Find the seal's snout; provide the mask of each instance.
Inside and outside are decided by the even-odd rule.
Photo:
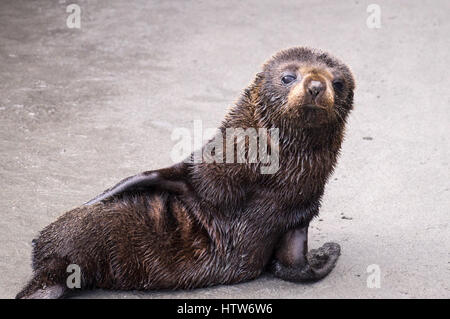
[[[330,113],[334,104],[334,93],[331,81],[333,77],[323,70],[317,69],[303,71],[302,80],[297,82],[296,85],[291,88],[288,97],[288,108],[292,111],[307,111],[317,109],[325,110]]]
[[[331,86],[330,80],[325,76],[321,74],[318,70],[313,70],[315,71],[309,73],[304,77],[303,84],[303,97],[300,104],[304,107],[316,106],[320,108],[330,109],[334,103],[334,99],[332,91]]]
[[[306,87],[306,91],[309,96],[312,100],[315,100],[321,93],[322,95],[325,90],[325,82],[313,80],[309,82],[309,83]]]

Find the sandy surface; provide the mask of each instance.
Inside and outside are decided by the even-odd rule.
[[[63,212],[79,205],[126,176],[171,164],[170,152],[175,143],[169,137],[175,127],[192,128],[194,119],[202,119],[204,127],[216,127],[229,107],[268,57],[280,49],[304,44],[330,51],[351,66],[357,81],[354,112],[351,116],[339,164],[327,187],[320,219],[312,224],[310,243],[313,248],[331,240],[339,242],[344,250],[336,268],[324,281],[310,285],[285,282],[267,275],[249,283],[190,291],[145,293],[93,291],[80,296],[95,298],[236,298],[322,298],[329,297],[450,298],[450,236],[449,227],[450,193],[449,144],[450,104],[449,1],[436,1],[426,4],[421,1],[377,1],[381,8],[381,29],[369,29],[366,24],[368,1],[225,1],[221,2],[151,1],[77,1],[82,9],[81,30],[66,28],[66,1],[35,1],[1,0],[0,8],[0,298],[12,298],[30,277],[31,238]],[[367,288],[367,266],[377,264],[381,271],[381,288]]]

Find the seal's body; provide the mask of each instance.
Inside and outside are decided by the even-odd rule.
[[[292,48],[279,53],[269,60],[225,119],[219,131],[225,133],[227,128],[262,128],[279,130],[279,140],[268,146],[273,150],[278,149],[279,169],[269,174],[261,174],[261,162],[229,163],[225,161],[205,162],[186,161],[164,169],[146,172],[126,179],[81,207],[68,212],[43,230],[34,242],[33,259],[34,278],[19,294],[17,298],[58,298],[66,292],[67,266],[74,263],[81,268],[81,288],[132,289],[185,289],[245,281],[255,278],[267,268],[276,276],[290,281],[312,281],[321,279],[332,270],[340,253],[338,244],[330,243],[307,254],[307,231],[310,220],[317,215],[326,182],[335,165],[343,137],[345,121],[352,108],[354,81],[348,68],[328,54],[305,48]]]

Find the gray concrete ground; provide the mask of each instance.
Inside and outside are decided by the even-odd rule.
[[[81,6],[81,30],[66,27],[66,5],[72,2],[1,0],[0,8],[0,298],[12,298],[31,276],[30,255],[32,238],[44,227],[64,212],[79,205],[126,176],[171,164],[170,151],[176,142],[169,139],[174,127],[192,128],[193,119],[202,119],[205,127],[215,127],[266,59],[282,48],[305,45],[330,51],[351,66],[357,80],[355,103],[338,167],[327,187],[320,219],[313,223],[310,237],[313,248],[331,240],[341,243],[343,252],[336,268],[324,281],[309,285],[284,282],[267,275],[249,283],[189,291],[144,293],[94,291],[79,296],[94,298],[236,298],[324,298],[329,297],[450,298],[449,169],[449,67],[450,1],[375,1],[381,7],[381,29],[367,28],[367,6],[374,1],[127,1],[73,1]],[[381,288],[367,288],[367,266],[377,264],[381,271]]]

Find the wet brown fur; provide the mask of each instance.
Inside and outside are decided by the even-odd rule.
[[[192,163],[182,164],[185,191],[178,193],[163,190],[141,191],[114,197],[90,206],[82,206],[68,212],[44,229],[34,242],[33,257],[34,278],[16,297],[26,298],[47,287],[64,287],[67,276],[66,268],[70,264],[80,265],[82,275],[82,288],[133,289],[185,289],[235,283],[253,279],[261,274],[273,256],[280,239],[287,231],[307,222],[317,215],[326,182],[335,166],[343,138],[345,121],[352,108],[354,81],[349,69],[340,62],[326,53],[305,48],[292,48],[279,53],[269,60],[226,117],[220,129],[224,130],[229,127],[250,128],[280,128],[280,169],[274,174],[260,174],[260,164],[246,164]],[[327,87],[321,110],[303,110],[305,83],[312,78],[323,80]],[[302,70],[305,75],[293,91],[280,83],[280,70],[287,66]],[[345,87],[339,92],[333,91],[332,80],[338,77],[343,81]]]

